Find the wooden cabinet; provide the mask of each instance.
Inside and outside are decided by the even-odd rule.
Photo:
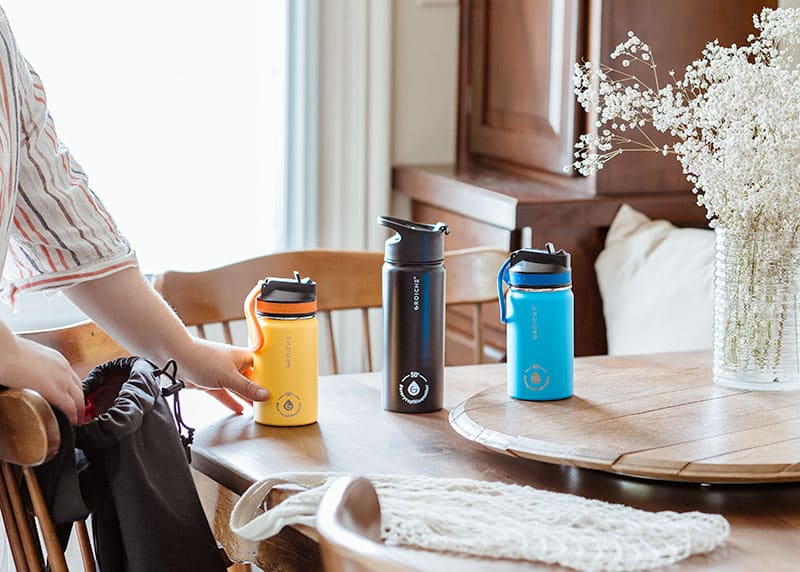
[[[469,81],[462,88],[464,110],[469,119],[468,148],[470,153],[561,174],[563,166],[571,161],[575,133],[576,107],[571,88],[574,62],[583,49],[583,3],[579,0],[480,0],[463,4],[468,20],[464,32],[466,54],[462,54],[469,66]]]
[[[752,29],[752,15],[765,6],[775,8],[777,1],[722,0],[462,0],[460,21],[459,106],[456,165],[396,167],[393,178],[395,190],[411,198],[414,219],[429,222],[441,220],[450,224],[449,248],[490,245],[513,249],[552,242],[573,254],[576,355],[606,353],[606,344],[602,305],[594,273],[594,261],[602,248],[608,226],[620,204],[627,203],[654,218],[663,218],[682,226],[705,226],[704,210],[698,207],[678,163],[658,154],[632,153],[615,158],[597,176],[585,177],[563,173],[562,166],[572,162],[573,145],[580,133],[594,129],[592,121],[576,104],[572,86],[572,69],[575,61],[607,59],[614,46],[625,39],[630,29],[651,45],[663,78],[672,68],[679,72],[700,55],[705,43],[717,38],[725,45],[744,42]],[[495,312],[486,312],[486,323],[493,332],[486,338],[502,352],[503,333]],[[448,320],[448,328],[459,329],[458,319]]]
[[[572,173],[564,176],[562,168],[573,161],[574,144],[579,134],[596,130],[591,118],[576,104],[573,92],[573,63],[586,60],[620,66],[608,57],[616,45],[627,38],[628,31],[633,31],[651,46],[662,86],[673,69],[680,75],[687,64],[698,57],[706,43],[716,38],[724,45],[744,41],[753,30],[752,14],[776,3],[757,0],[534,0],[469,0],[462,2],[460,102],[463,136],[459,162],[485,165],[518,172],[527,172],[532,178],[547,172],[572,181],[571,185],[598,194],[685,192],[690,188],[676,159],[666,160],[658,154],[632,153],[615,158],[598,177],[585,179]],[[649,68],[632,66],[629,72],[638,76],[642,83],[656,87],[656,80]],[[652,130],[646,134],[657,143],[666,142],[665,136]]]

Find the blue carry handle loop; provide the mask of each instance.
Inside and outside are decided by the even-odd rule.
[[[507,324],[506,307],[506,303],[503,291],[503,283],[509,283],[509,270],[511,263],[511,256],[503,264],[498,273],[498,294],[500,305],[500,313],[501,323]]]

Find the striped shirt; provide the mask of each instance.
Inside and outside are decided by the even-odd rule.
[[[13,304],[14,297],[19,291],[66,287],[137,265],[135,254],[98,198],[89,187],[86,174],[57,137],[52,119],[48,113],[44,88],[39,77],[19,52],[5,14],[0,7],[0,266],[2,273],[0,297]]]

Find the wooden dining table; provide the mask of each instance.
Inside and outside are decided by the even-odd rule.
[[[446,368],[445,409],[435,413],[410,415],[384,411],[381,406],[381,373],[346,374],[319,378],[319,421],[311,426],[284,428],[254,424],[251,414],[232,415],[202,395],[185,394],[184,419],[198,427],[193,448],[192,466],[201,498],[215,534],[233,560],[251,562],[266,570],[321,570],[317,532],[307,527],[287,527],[275,537],[256,543],[237,538],[227,525],[231,509],[241,494],[255,482],[281,472],[345,472],[359,475],[384,474],[469,478],[527,485],[543,490],[572,494],[651,511],[699,511],[724,515],[731,525],[729,540],[709,554],[693,556],[674,566],[674,570],[787,571],[800,569],[800,485],[790,481],[771,484],[711,484],[636,477],[562,463],[538,461],[495,450],[456,432],[447,417],[472,397],[505,383],[505,363]],[[576,383],[608,383],[609,372],[618,372],[616,382],[624,385],[627,375],[632,386],[650,378],[657,385],[659,373],[675,368],[690,368],[693,375],[705,376],[711,385],[710,352],[617,357],[597,356],[576,359]],[[546,564],[495,559],[462,558],[419,550],[392,547],[397,557],[422,570],[507,571],[560,569]]]

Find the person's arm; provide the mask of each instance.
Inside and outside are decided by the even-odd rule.
[[[179,374],[198,386],[207,389],[228,389],[248,400],[262,401],[269,397],[268,391],[254,384],[240,372],[252,365],[252,355],[246,349],[208,341],[193,337],[174,312],[151,286],[138,269],[126,269],[96,280],[87,281],[62,290],[74,303],[129,351],[163,365],[168,359],[175,359],[179,368]],[[230,399],[226,404],[232,408],[234,400]]]
[[[84,412],[84,398],[80,379],[70,366],[67,360],[57,351],[17,336],[0,319],[0,385],[11,388],[28,388],[36,391],[50,403],[63,411],[67,416],[72,424],[82,423]]]

